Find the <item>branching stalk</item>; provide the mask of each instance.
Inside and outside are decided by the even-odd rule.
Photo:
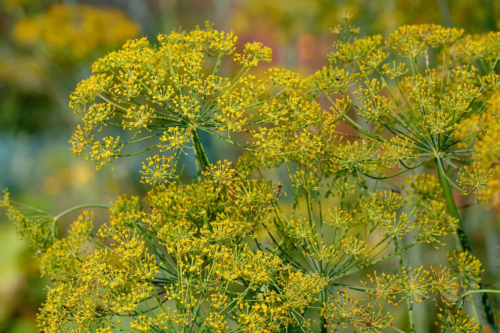
[[[453,198],[451,187],[447,178],[441,159],[437,159],[437,169],[439,177],[443,190],[448,208],[451,216],[458,219],[458,224],[457,233],[455,234],[456,240],[456,245],[459,250],[468,252],[469,254],[473,254],[472,249],[466,235],[461,222],[455,202]],[[481,295],[481,299],[488,324],[493,332],[497,332],[498,330],[489,298],[487,293],[483,292]],[[473,307],[477,307],[476,301],[473,297],[471,303]],[[481,280],[480,285],[480,290],[484,289],[484,284]],[[476,320],[481,326],[480,318],[476,318]]]

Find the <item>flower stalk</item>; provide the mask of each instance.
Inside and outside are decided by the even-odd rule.
[[[456,204],[455,203],[450,185],[446,175],[441,159],[437,159],[437,170],[443,191],[450,214],[458,220],[457,234],[455,234],[456,246],[459,250],[468,252],[468,253],[472,254],[472,248],[464,230],[461,221]],[[495,321],[492,307],[487,292],[481,292],[481,301],[484,309],[487,322],[493,332],[499,331]],[[471,301],[475,314],[478,314],[476,300],[472,296]],[[484,290],[485,288],[483,281],[481,279],[480,284],[480,290]],[[481,325],[481,318],[476,315],[476,320],[479,325]]]

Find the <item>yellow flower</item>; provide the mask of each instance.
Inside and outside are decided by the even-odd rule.
[[[149,184],[153,186],[162,185],[178,177],[175,173],[175,169],[171,162],[173,157],[168,158],[165,156],[160,157],[159,155],[154,155],[156,156],[146,158],[146,163],[143,162],[143,171],[141,171],[142,177],[142,182]]]
[[[244,67],[253,67],[257,66],[259,62],[270,62],[272,59],[272,49],[265,46],[261,43],[255,42],[253,43],[249,43],[245,44],[243,54],[236,54],[234,57],[234,61],[238,64]]]

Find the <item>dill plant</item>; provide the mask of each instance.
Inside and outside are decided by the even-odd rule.
[[[380,164],[390,169],[398,166],[397,173],[379,169],[372,173],[361,168],[357,169],[358,174],[374,179],[389,179],[420,167],[431,166],[436,170],[441,186],[438,190],[442,193],[451,216],[457,219],[456,248],[471,254],[472,249],[462,225],[452,193],[452,187],[464,194],[475,194],[477,199],[487,201],[498,196],[495,186],[498,178],[498,144],[493,142],[497,136],[498,124],[497,105],[500,76],[495,73],[500,55],[499,33],[495,32],[480,36],[466,35],[463,30],[432,25],[403,26],[392,33],[385,42],[381,36],[355,38],[360,30],[348,25],[350,16],[346,15],[344,26],[338,25],[333,31],[338,37],[334,45],[334,50],[329,56],[329,64],[315,74],[312,80],[317,94],[325,97],[332,105],[331,110],[361,134],[365,145],[363,157],[358,151],[358,156],[368,162]],[[482,299],[489,325],[493,330],[497,330],[487,295],[483,294]],[[347,114],[352,107],[370,126],[363,126]]]
[[[97,162],[97,170],[119,158],[157,150],[143,162],[142,181],[153,187],[144,200],[124,194],[109,206],[80,205],[55,216],[10,200],[6,190],[2,203],[21,236],[28,238],[32,249],[41,256],[41,272],[53,280],[37,319],[42,332],[277,332],[342,331],[371,332],[415,330],[413,303],[435,302],[438,324],[444,332],[476,332],[481,325],[477,307],[469,316],[463,308],[481,288],[482,265],[468,247],[450,191],[451,175],[442,163],[465,162],[462,153],[484,154],[466,147],[457,124],[477,114],[479,125],[489,102],[482,93],[493,89],[496,78],[491,69],[480,80],[481,88],[474,86],[472,64],[444,70],[442,82],[437,70],[420,74],[417,58],[423,56],[427,40],[453,38],[453,49],[459,49],[458,39],[492,47],[490,36],[475,42],[459,31],[433,26],[402,27],[385,44],[379,36],[338,41],[329,65],[308,80],[288,70],[268,68],[264,81],[251,74],[255,66],[272,60],[272,50],[260,43],[249,43],[237,54],[237,35],[217,31],[208,26],[159,36],[157,45],[144,38],[131,41],[93,64],[93,75],[80,83],[70,98],[70,107],[83,118],[71,139],[73,154]],[[457,234],[460,241],[439,267],[409,267],[402,254],[423,243],[441,248],[447,236]],[[441,187],[436,177],[421,172],[406,179],[403,192],[398,188],[368,190],[369,178],[385,179],[430,162],[437,159]],[[209,161],[200,136],[200,131],[243,149],[237,162]],[[94,213],[86,209],[72,225],[66,237],[59,237],[57,223],[70,212],[95,207],[109,207],[110,221],[97,225]],[[411,62],[414,75],[407,75],[402,64],[385,65],[387,44],[401,48],[402,52],[417,52]],[[189,183],[179,182],[181,156],[193,150],[197,174]],[[482,198],[493,195],[488,184],[472,185],[469,175],[482,174],[464,167],[462,184]],[[394,327],[392,311],[403,302],[408,312],[408,327]],[[365,128],[347,115],[352,106],[376,126]],[[240,68],[237,75],[225,78],[218,70],[232,60]],[[363,137],[345,135],[337,130],[344,121],[354,126]],[[274,183],[272,169],[283,168],[290,178],[284,183]],[[488,141],[487,130],[475,130],[474,144]],[[332,102],[332,110],[324,110],[317,99],[320,95]],[[447,67],[456,64],[450,49],[443,61]],[[384,75],[392,76],[397,88],[388,85]],[[122,133],[119,137],[108,135],[110,127]],[[449,102],[461,109],[450,115]],[[360,284],[353,281],[360,274],[365,276]],[[465,113],[478,104],[478,112]],[[404,170],[390,173],[399,164]],[[134,150],[146,142],[147,149]],[[493,63],[485,56],[485,66]]]

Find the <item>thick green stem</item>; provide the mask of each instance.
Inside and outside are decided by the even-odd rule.
[[[448,181],[441,159],[437,159],[437,169],[439,177],[445,197],[448,208],[450,215],[458,220],[458,226],[456,234],[457,244],[457,248],[461,251],[466,251],[472,254],[472,249],[464,231],[458,212],[457,207],[454,201],[450,184]]]
[[[206,171],[209,165],[209,161],[203,146],[197,130],[193,130],[192,133],[192,137],[194,145],[197,160],[198,160],[201,169],[198,178],[201,178],[201,172]]]
[[[473,254],[472,249],[463,228],[454,199],[453,200],[452,190],[443,166],[442,160],[438,158],[437,161],[437,169],[439,177],[445,197],[448,208],[451,216],[458,219],[458,226],[456,236],[456,246],[459,250],[469,252],[467,253]],[[494,332],[498,332],[498,328],[495,321],[493,312],[489,298],[486,292],[481,292],[481,301],[483,305],[487,321],[493,333]],[[477,307],[476,301],[473,297],[471,303],[473,307]],[[480,285],[480,290],[485,289],[484,284],[481,280]],[[476,318],[476,320],[481,326],[480,318]]]

